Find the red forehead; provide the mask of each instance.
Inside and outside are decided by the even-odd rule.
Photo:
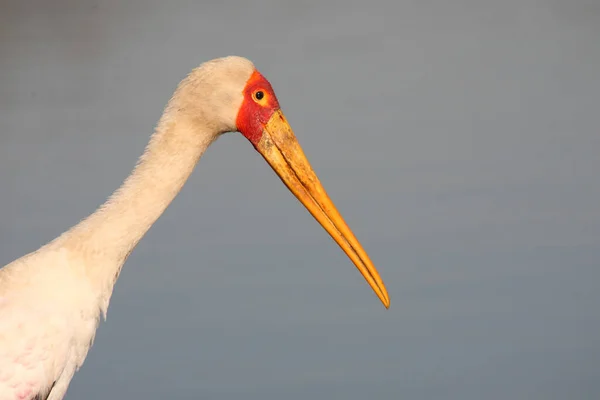
[[[275,111],[279,109],[279,104],[271,85],[261,73],[255,70],[246,83],[243,92],[244,98],[237,115],[236,124],[238,129],[252,144],[256,146],[262,135],[263,127]],[[253,99],[254,92],[261,90],[265,94],[262,102],[258,103]]]

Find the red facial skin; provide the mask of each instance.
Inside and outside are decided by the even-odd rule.
[[[244,98],[236,119],[236,124],[239,131],[256,147],[262,136],[265,125],[271,117],[280,107],[270,83],[256,69],[247,82],[243,92]],[[262,99],[258,100],[255,96],[258,91],[262,91],[264,95]]]

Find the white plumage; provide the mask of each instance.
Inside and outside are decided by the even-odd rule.
[[[1,270],[0,279],[0,399],[31,399],[38,395],[43,399],[53,385],[52,393],[49,399],[58,399],[62,398],[74,373],[82,364],[92,343],[99,320],[100,308],[97,294],[83,275],[76,272],[78,261],[69,251],[58,246],[49,246],[16,261]]]

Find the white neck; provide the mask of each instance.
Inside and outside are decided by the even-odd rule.
[[[87,273],[92,279],[110,292],[125,260],[139,241],[166,209],[182,188],[203,153],[218,135],[208,124],[202,124],[197,121],[191,122],[184,116],[177,115],[177,108],[168,107],[138,164],[131,174],[117,191],[94,213],[57,239],[54,244],[76,250],[77,254],[85,257]]]

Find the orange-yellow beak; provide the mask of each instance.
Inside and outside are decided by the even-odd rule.
[[[386,308],[389,308],[390,303],[389,296],[380,275],[364,250],[330,199],[310,165],[291,128],[281,111],[277,110],[271,117],[264,127],[263,134],[256,147],[261,154],[289,189],[301,202],[337,243],[352,261],[371,287]]]

